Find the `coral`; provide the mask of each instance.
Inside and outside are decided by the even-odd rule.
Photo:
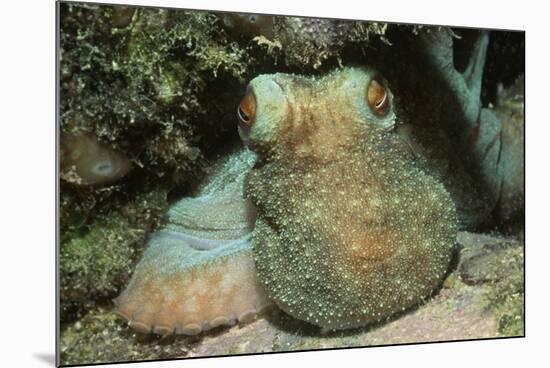
[[[224,27],[237,36],[245,36],[251,38],[258,36],[263,36],[270,39],[274,37],[274,24],[275,16],[254,14],[224,13],[219,15],[222,21]]]
[[[216,137],[228,132],[220,122],[211,116],[201,124],[191,123],[201,118],[209,102],[202,93],[209,83],[220,78],[240,80],[248,64],[246,52],[235,43],[224,38],[224,32],[217,26],[217,17],[209,13],[172,11],[153,9],[138,9],[75,4],[61,4],[61,92],[62,130],[70,132],[84,130],[95,133],[101,141],[107,141],[134,159],[142,170],[156,177],[171,177],[175,174],[180,179],[194,172],[201,150],[216,142]],[[134,11],[127,26],[123,28],[112,26],[120,23],[121,13]],[[179,136],[179,143],[167,141],[167,136]]]
[[[525,334],[524,285],[524,274],[523,270],[524,256],[523,247],[513,246],[504,249],[494,257],[491,264],[487,261],[486,267],[491,267],[498,268],[500,277],[490,281],[493,284],[491,288],[486,289],[482,303],[488,311],[492,312],[496,316],[498,323],[498,336],[522,336]]]
[[[415,304],[429,295],[438,286],[447,270],[456,233],[456,221],[454,205],[442,184],[416,167],[408,148],[392,130],[395,118],[392,95],[381,75],[372,69],[346,68],[319,79],[315,79],[282,74],[262,75],[250,82],[247,94],[253,94],[255,108],[251,110],[249,97],[245,97],[242,109],[248,112],[240,127],[248,145],[259,155],[258,163],[248,176],[246,192],[259,211],[252,243],[258,277],[275,303],[290,315],[327,329],[351,328],[382,320]]]
[[[286,17],[282,18],[278,18],[276,24],[276,39],[280,41],[285,51],[286,63],[290,65],[313,65],[314,69],[318,69],[325,60],[334,54],[334,49],[342,47],[345,40],[344,36],[351,27],[351,23],[324,19],[292,17]]]
[[[521,336],[525,335],[524,328],[524,242],[522,238],[506,238],[498,234],[479,234],[464,232],[460,232],[457,238],[457,242],[461,248],[457,273],[465,284],[478,286],[480,291],[475,301],[483,310],[485,314],[495,316],[497,329],[497,336]]]

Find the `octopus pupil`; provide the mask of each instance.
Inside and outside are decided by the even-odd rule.
[[[243,111],[242,111],[241,107],[238,107],[238,116],[240,120],[246,123],[247,121],[248,123],[250,119],[248,115]]]
[[[376,79],[372,79],[368,86],[366,98],[370,108],[378,114],[383,115],[387,112],[388,108],[388,95],[385,88],[382,83],[378,82]]]
[[[111,163],[103,161],[96,164],[95,168],[95,173],[101,175],[108,175],[112,172],[113,168]]]
[[[378,109],[382,108],[384,103],[386,99],[386,94],[384,94],[384,95],[375,105],[376,108]]]

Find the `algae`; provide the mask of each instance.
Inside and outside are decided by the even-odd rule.
[[[116,296],[120,289],[127,283],[135,265],[143,250],[148,233],[162,224],[168,205],[165,192],[159,191],[154,191],[149,193],[137,195],[131,202],[121,205],[114,211],[101,212],[88,224],[65,234],[62,242],[60,254],[60,282],[61,320],[65,323],[79,317],[85,309],[89,309],[97,303],[108,301]]]
[[[523,274],[524,257],[523,247],[514,247],[506,250],[506,252],[496,260],[499,268],[506,271],[506,275],[497,281],[493,281],[493,285],[485,291],[481,303],[486,309],[494,314],[498,321],[498,336],[525,336],[524,273]]]
[[[104,363],[143,360],[166,359],[178,356],[184,357],[193,345],[193,339],[176,339],[172,338],[161,340],[153,336],[139,336],[128,330],[121,322],[118,316],[109,311],[110,307],[97,306],[77,322],[65,329],[61,342],[61,359],[64,365]]]

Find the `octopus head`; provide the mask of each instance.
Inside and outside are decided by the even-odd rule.
[[[287,74],[260,75],[251,81],[237,110],[239,125],[239,133],[243,141],[260,156],[287,153],[300,157],[311,157],[319,159],[327,159],[337,150],[358,145],[363,140],[365,135],[392,129],[395,123],[395,117],[392,94],[385,79],[377,71],[367,68],[345,68],[321,78],[310,78]]]
[[[252,80],[238,110],[241,136],[260,160],[248,174],[245,183],[245,193],[257,210],[257,219],[252,236],[252,247],[257,274],[270,299],[289,315],[330,330],[352,328],[382,320],[411,306],[428,296],[439,284],[448,268],[453,243],[456,236],[456,222],[454,205],[443,185],[418,167],[393,129],[395,121],[393,97],[385,80],[371,68],[346,68],[322,77],[301,77],[285,74],[263,75]]]

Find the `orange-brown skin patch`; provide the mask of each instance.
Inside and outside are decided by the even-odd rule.
[[[170,243],[165,240],[159,249],[165,256],[159,258],[155,251],[156,244],[153,242],[136,270],[132,281],[127,288],[116,300],[118,314],[128,321],[131,326],[140,332],[153,332],[164,335],[174,333],[193,335],[221,325],[231,325],[242,320],[249,321],[266,306],[270,304],[256,279],[255,270],[250,249],[239,250],[204,263],[186,267],[184,262],[178,265],[182,252],[182,244],[177,242]],[[189,248],[187,257],[193,257],[194,250]],[[163,264],[159,264],[159,259],[164,259]],[[158,267],[164,267],[168,270],[163,271]],[[175,268],[181,268],[175,271],[169,271]]]

